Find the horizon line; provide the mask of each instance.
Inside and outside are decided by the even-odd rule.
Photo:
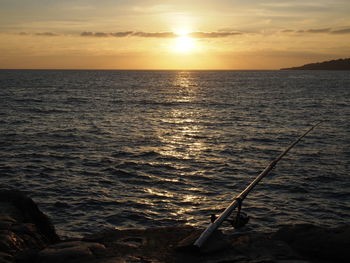
[[[104,69],[84,68],[0,68],[0,70],[49,70],[47,71],[54,70],[64,70],[71,71],[75,70],[78,71],[82,71],[86,70],[86,71],[90,70],[97,71],[182,71],[233,71],[278,71],[282,69],[278,68],[280,69],[194,69],[164,69],[114,69]]]

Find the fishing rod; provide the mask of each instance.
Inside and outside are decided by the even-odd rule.
[[[215,230],[228,218],[237,206],[240,211],[240,207],[243,201],[254,187],[263,179],[290,150],[303,138],[322,122],[322,121],[316,124],[310,128],[303,134],[287,147],[278,157],[268,164],[262,172],[244,189],[241,193],[237,195],[233,202],[215,219],[215,217],[213,221],[202,233],[197,240],[192,244],[199,249],[208,239]]]

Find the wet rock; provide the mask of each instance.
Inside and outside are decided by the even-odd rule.
[[[230,245],[229,241],[226,235],[219,231],[215,231],[200,249],[194,246],[193,247],[194,242],[198,239],[200,235],[203,230],[196,230],[198,231],[194,231],[191,235],[180,241],[177,245],[176,249],[179,251],[199,253],[212,253],[227,249]]]
[[[109,258],[124,260],[127,262],[168,262],[166,263],[176,262],[174,252],[176,249],[178,243],[185,238],[193,234],[193,232],[198,232],[198,229],[188,226],[183,226],[179,227],[160,227],[144,229],[112,230],[87,237],[83,240],[87,241],[103,243],[106,247],[106,251],[105,256]]]
[[[7,215],[3,216],[0,216],[0,231],[3,230],[9,230],[9,229],[11,226],[12,225],[17,221],[15,220],[9,216],[5,216]]]
[[[38,258],[38,262],[41,263],[49,262],[52,263],[59,263],[80,262],[84,262],[96,258],[96,254],[100,254],[105,250],[105,246],[101,244],[97,243],[86,242],[78,241],[72,242],[64,242],[54,245],[50,246],[39,253]]]
[[[58,241],[59,239],[55,232],[54,228],[49,219],[41,212],[33,201],[22,193],[18,191],[2,190],[0,193],[0,245],[0,260],[4,262],[10,261],[23,262],[30,262],[27,256],[32,258],[35,253],[40,250],[53,243]]]
[[[261,258],[278,259],[301,259],[300,255],[293,250],[288,244],[280,240],[276,240],[267,234],[255,233],[247,233],[240,235],[232,235],[232,247],[240,253],[245,255],[250,258],[255,259]]]
[[[311,263],[310,261],[304,260],[279,260],[275,261],[275,263]]]
[[[12,255],[6,253],[0,252],[0,263],[10,263],[15,262],[15,260]]]
[[[250,260],[249,263],[276,263],[274,262],[276,261],[271,258],[256,258],[258,259]]]
[[[316,257],[304,254],[294,247],[284,236],[283,231],[278,234],[270,233],[256,233],[252,232],[246,233],[225,235],[219,232],[218,236],[206,244],[206,246],[220,247],[219,249],[207,250],[202,251],[182,248],[191,247],[194,241],[199,235],[201,230],[194,228],[183,226],[174,227],[124,230],[113,230],[87,237],[86,240],[103,243],[106,247],[105,258],[119,262],[157,262],[178,263],[190,263],[194,262],[209,263],[270,263],[274,262],[279,263],[300,263],[319,262]],[[336,259],[343,258],[350,259],[346,255],[340,256],[334,258],[323,259],[322,263],[333,262],[341,262]],[[339,230],[332,230],[330,235],[336,234]],[[225,239],[225,245],[221,246],[221,239]],[[286,232],[286,236],[290,238],[290,232]],[[335,237],[329,239],[334,241]],[[135,259],[130,261],[130,257]]]
[[[284,226],[274,234],[274,238],[284,241],[301,254],[308,258],[313,258],[325,260],[332,262],[350,262],[350,226],[348,225],[335,228],[324,228],[308,224],[301,224],[299,225],[292,225]]]
[[[18,223],[31,223],[35,225],[37,229],[40,233],[49,243],[53,243],[59,241],[59,238],[55,231],[54,227],[49,219],[46,215],[42,213],[32,199],[28,197],[20,191],[14,190],[0,190],[0,208],[1,214],[5,215],[13,219]]]

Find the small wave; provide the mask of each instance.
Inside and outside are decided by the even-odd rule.
[[[161,156],[158,152],[152,151],[146,151],[148,152],[143,152],[138,154],[136,157],[156,157]]]
[[[105,172],[106,172],[112,175],[115,175],[121,178],[132,178],[136,176],[136,174],[134,173],[128,172],[124,170],[120,169],[112,168],[107,168],[102,171]]]
[[[270,144],[272,143],[276,143],[276,140],[268,138],[260,137],[249,137],[245,138],[242,140],[251,142],[264,143]]]
[[[13,101],[26,104],[29,105],[31,105],[33,103],[40,103],[38,104],[45,102],[43,99],[33,98],[14,98]]]
[[[109,223],[113,224],[118,225],[126,221],[134,221],[134,222],[143,224],[153,220],[152,219],[147,213],[146,213],[139,211],[135,212],[131,211],[127,210],[129,211],[123,211],[115,215],[111,215],[107,217],[106,218],[105,220]]]
[[[67,109],[52,109],[36,108],[29,108],[31,109],[26,109],[23,111],[30,113],[35,113],[48,115],[51,114],[60,114],[69,112],[69,110]]]
[[[315,176],[309,176],[304,180],[320,183],[332,183],[338,180],[336,176],[335,178],[334,175],[317,175]]]
[[[153,158],[159,157],[162,156],[158,153],[154,151],[137,152],[125,151],[117,151],[119,152],[115,152],[110,156],[115,157],[126,157],[143,158],[148,158],[146,157]]]
[[[219,210],[254,179],[258,172],[301,132],[321,116],[336,116],[309,135],[289,154],[256,189],[245,203],[253,219],[252,225],[257,229],[269,229],[274,223],[301,220],[321,222],[323,212],[327,212],[327,222],[345,222],[350,220],[348,204],[349,197],[348,170],[349,156],[347,120],[349,116],[347,92],[348,76],[340,72],[327,73],[334,83],[342,83],[333,88],[331,97],[319,72],[293,72],[286,74],[297,78],[291,80],[282,72],[275,71],[253,72],[182,72],[81,71],[77,72],[65,71],[11,71],[1,78],[0,130],[1,134],[0,160],[1,184],[27,190],[50,213],[55,215],[58,228],[71,232],[82,232],[97,228],[101,225],[132,225],[146,226],[187,221],[202,227],[208,223],[210,214]],[[57,199],[70,205],[63,211],[57,211],[53,205]],[[173,83],[177,77],[189,80],[187,88],[178,87]],[[111,216],[111,224],[103,220]],[[318,108],[310,113],[308,107]],[[308,207],[315,208],[309,214]],[[305,75],[309,79],[305,85]]]
[[[347,201],[350,200],[350,193],[348,192],[344,192],[338,191],[340,192],[327,192],[326,195],[327,196],[331,198],[335,198],[334,199]],[[350,210],[350,206],[349,209],[347,210]]]
[[[64,102],[62,103],[74,103],[72,104],[79,103],[88,103],[89,101],[90,100],[86,98],[76,97],[69,97],[71,98],[66,98]]]

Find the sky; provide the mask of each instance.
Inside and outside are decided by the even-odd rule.
[[[0,0],[0,69],[17,69],[21,68],[40,69],[236,69],[278,69],[283,67],[296,66],[319,61],[350,57],[350,0],[270,0],[266,1],[250,0],[175,0],[51,0]]]

